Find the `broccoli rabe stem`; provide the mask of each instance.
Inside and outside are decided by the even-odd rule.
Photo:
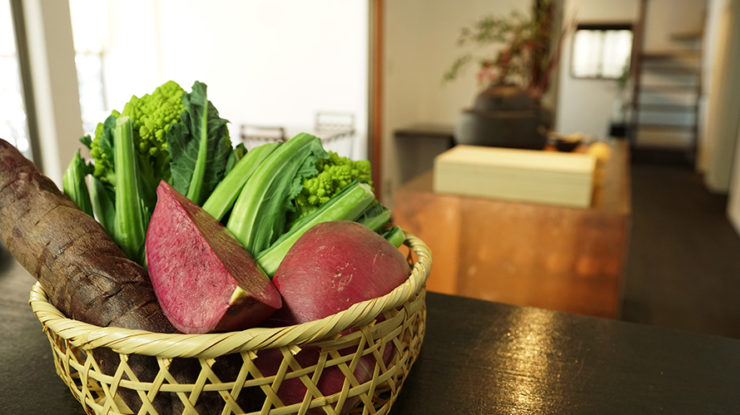
[[[192,179],[188,189],[187,198],[197,203],[201,203],[201,194],[203,187],[203,183],[208,157],[208,120],[207,101],[205,101],[206,108],[201,108],[201,112],[194,112],[199,118],[195,121],[200,127],[194,132],[200,135],[193,138],[198,140],[198,154],[192,175]]]
[[[93,176],[91,179],[90,193],[94,212],[96,217],[111,238],[115,237],[114,225],[115,223],[115,193],[107,188],[105,186],[101,180]]]
[[[345,189],[325,204],[297,222],[284,234],[269,247],[256,257],[257,261],[264,271],[272,278],[282,260],[294,243],[309,229],[318,223],[337,220],[356,220],[370,206],[376,201],[372,189],[368,184],[356,182]]]
[[[325,153],[318,138],[309,134],[301,133],[281,145],[267,157],[245,184],[236,201],[227,225],[228,229],[252,255],[257,255],[271,244],[273,240],[283,233],[286,220],[287,203],[295,186],[303,177],[316,174],[315,163]]]
[[[397,226],[393,226],[393,227],[382,235],[388,241],[397,248],[401,246],[405,242],[406,236],[404,232],[401,228]]]
[[[233,205],[242,189],[247,181],[262,162],[280,143],[268,143],[255,148],[248,152],[236,163],[234,167],[229,173],[217,186],[202,206],[205,211],[218,220],[221,220]]]
[[[376,232],[381,231],[384,226],[390,221],[391,217],[390,210],[379,202],[375,202],[366,209],[362,213],[355,221],[366,226],[367,227]]]
[[[84,159],[80,155],[79,149],[75,154],[64,174],[63,179],[63,189],[65,194],[83,211],[93,217],[93,209],[85,178],[87,171]]]
[[[137,155],[134,145],[132,123],[128,116],[121,116],[116,121],[116,126],[114,132],[114,156],[116,172],[115,218],[114,229],[114,239],[128,257],[144,265],[144,244],[146,232],[146,226],[139,193],[139,181],[137,165]]]

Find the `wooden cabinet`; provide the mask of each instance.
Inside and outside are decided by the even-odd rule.
[[[630,224],[630,191],[627,146],[623,141],[612,142],[611,158],[598,171],[591,208],[577,208],[436,193],[432,191],[432,172],[421,175],[395,191],[393,215],[394,222],[427,242],[433,252],[433,268],[426,287],[432,291],[503,302],[606,317],[618,316],[621,285]]]

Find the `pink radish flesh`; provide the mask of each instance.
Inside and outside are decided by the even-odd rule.
[[[319,319],[349,308],[353,304],[387,294],[407,279],[409,274],[409,265],[400,251],[382,237],[361,224],[345,221],[319,223],[305,233],[289,251],[276,272],[273,281],[283,297],[284,306],[274,318],[287,324],[295,324]],[[318,383],[319,389],[325,396],[340,392],[344,382],[344,376],[337,367],[325,369]],[[306,390],[299,378],[283,381],[277,394],[285,404],[293,404],[303,400]],[[353,374],[361,384],[371,378],[376,361],[371,354],[360,359]],[[282,356],[262,352],[257,363],[262,371],[275,374]],[[315,363],[318,358],[317,350],[305,349],[295,357],[305,367]],[[387,365],[393,356],[393,345],[387,345],[382,358]],[[356,402],[356,398],[346,402],[344,409],[348,411]]]
[[[200,333],[244,329],[259,323],[282,306],[280,294],[252,257],[228,232],[218,221],[163,181],[157,188],[158,201],[150,221],[146,239],[146,250],[149,274],[156,294],[163,311],[175,328],[185,333]]]

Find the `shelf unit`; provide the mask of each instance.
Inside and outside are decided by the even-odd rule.
[[[701,96],[701,40],[703,36],[702,32],[676,33],[670,36],[676,47],[669,50],[644,50],[645,27],[650,23],[650,18],[647,14],[647,0],[641,0],[639,17],[634,39],[632,108],[629,135],[633,156],[638,159],[644,156],[672,161],[677,160],[694,164],[696,157],[696,151],[698,139],[699,103]]]

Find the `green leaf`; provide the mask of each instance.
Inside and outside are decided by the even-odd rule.
[[[109,115],[103,123],[103,131],[99,139],[97,148],[94,148],[90,151],[97,151],[101,152],[104,158],[110,162],[111,166],[103,176],[97,176],[104,182],[115,187],[116,182],[115,167],[114,142],[113,134],[115,130],[117,117],[116,115]]]
[[[137,160],[140,196],[142,205],[146,212],[153,212],[157,200],[156,191],[162,176],[161,177],[161,172],[155,171],[156,167],[151,163],[149,158],[144,154],[137,152]],[[148,214],[146,218],[150,217]]]
[[[86,135],[82,137],[79,140],[86,148],[91,149],[92,143],[92,139],[90,135]]]
[[[192,92],[183,96],[183,102],[185,109],[181,115],[181,123],[172,125],[168,130],[167,137],[171,160],[170,166],[172,175],[173,187],[199,205],[207,198],[224,176],[225,169],[232,149],[227,126],[228,121],[219,117],[218,111],[207,98],[207,88],[205,84],[196,81],[192,88]]]
[[[337,220],[351,220],[355,221],[364,220],[366,225],[368,217],[362,215],[366,210],[374,212],[373,214],[382,218],[388,211],[384,207],[376,210],[373,206],[377,204],[372,187],[365,183],[354,182],[316,210],[295,223],[268,248],[259,253],[255,257],[260,266],[269,276],[273,276],[282,260],[293,245],[303,234],[318,223]],[[373,220],[374,224],[378,225],[378,221]]]
[[[233,150],[230,154],[225,169],[224,176],[227,176],[238,162],[247,154],[247,149],[243,143],[239,143]]]
[[[115,210],[115,195],[114,191],[110,189],[101,181],[93,176],[90,189],[92,198],[93,209],[96,217],[111,238],[114,238]]]
[[[268,155],[262,164],[247,181],[236,202],[228,222],[227,227],[241,243],[252,255],[256,255],[266,248],[282,234],[286,225],[287,213],[291,196],[296,194],[296,183],[300,184],[303,178],[314,175],[318,172],[315,165],[316,161],[327,156],[318,137],[303,133],[282,144]]]
[[[404,242],[406,238],[405,234],[401,228],[397,226],[393,226],[390,230],[386,231],[382,236],[389,242],[397,248],[401,246]]]
[[[221,220],[232,207],[245,184],[252,175],[270,153],[282,143],[268,143],[255,148],[240,159],[233,169],[218,185],[211,194],[203,205],[203,210],[218,220]]]
[[[448,82],[452,81],[457,78],[462,69],[472,60],[472,57],[469,53],[456,59],[444,74],[443,77],[443,82]]]
[[[85,178],[88,172],[87,166],[84,160],[81,156],[79,149],[75,154],[72,160],[65,171],[63,178],[63,191],[80,209],[91,216],[93,216],[93,209]]]

